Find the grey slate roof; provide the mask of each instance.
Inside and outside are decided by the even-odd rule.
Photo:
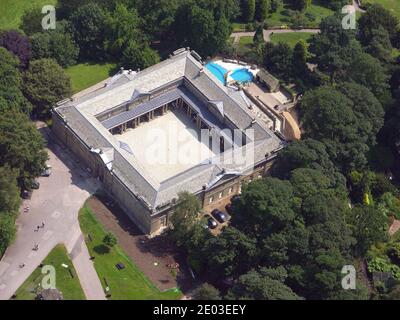
[[[65,119],[67,126],[85,142],[90,147],[102,150],[107,153],[107,159],[112,159],[112,163],[107,166],[135,196],[142,200],[155,213],[158,207],[168,203],[175,198],[180,191],[199,192],[205,186],[210,186],[210,182],[220,180],[222,172],[245,172],[252,169],[253,164],[261,161],[276,150],[283,147],[284,142],[261,122],[254,119],[252,114],[248,111],[246,98],[240,93],[224,86],[198,61],[187,51],[183,51],[169,59],[135,74],[121,74],[105,87],[83,96],[75,100],[60,105],[53,110],[58,113]],[[240,153],[242,149],[235,148],[195,166],[168,179],[160,182],[153,178],[151,172],[147,172],[140,163],[140,155],[136,155],[134,150],[127,150],[107,129],[124,122],[128,119],[147,112],[160,105],[175,100],[178,96],[182,98],[196,110],[210,127],[216,127],[217,131],[226,126],[207,108],[211,103],[223,117],[234,127],[244,130],[250,128],[254,130],[253,141],[244,147],[251,151],[251,161],[245,165],[231,163],[231,157],[236,153]],[[146,95],[151,94],[158,89],[165,90],[160,94],[156,95],[150,100],[140,104],[131,110],[116,115],[100,123],[96,116],[108,110]],[[164,87],[174,82],[178,84],[172,90]]]

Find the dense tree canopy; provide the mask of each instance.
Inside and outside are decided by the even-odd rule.
[[[282,268],[274,270],[274,269],[261,268],[259,271],[253,270],[239,277],[238,281],[233,286],[228,295],[228,299],[263,300],[299,300],[300,298],[287,286],[283,282],[287,275],[286,271]]]
[[[60,101],[72,95],[70,79],[65,73],[63,69],[52,59],[41,59],[33,61],[25,75],[24,92],[27,98],[34,106],[34,111],[38,114],[47,114],[50,110],[50,108]]]
[[[202,8],[189,2],[189,3],[179,8],[174,27],[177,37],[179,43],[184,46],[189,46],[205,57],[216,53],[222,50],[226,46],[226,42],[231,32],[231,27],[228,20],[223,13],[218,17],[215,16],[214,12],[208,9]]]
[[[17,170],[18,184],[21,187],[28,188],[32,179],[38,176],[42,173],[47,158],[47,154],[44,149],[44,141],[42,137],[28,117],[18,112],[12,111],[0,112],[0,166],[8,165],[11,168]]]
[[[90,60],[94,56],[99,59],[104,58],[104,45],[103,45],[105,38],[105,25],[106,15],[103,9],[99,5],[90,2],[86,5],[80,6],[74,11],[70,19],[73,28],[75,40],[80,49],[80,58]]]
[[[30,105],[23,95],[21,90],[22,88],[22,78],[20,73],[18,69],[19,63],[18,59],[14,56],[8,51],[4,48],[0,47],[0,112],[6,110],[16,110],[24,112],[28,114],[31,108]]]
[[[118,4],[114,11],[108,14],[106,22],[105,48],[112,58],[116,58],[121,57],[123,51],[129,46],[130,42],[136,42],[140,43],[143,42],[144,35],[139,28],[141,22],[137,10],[133,9],[129,10],[125,5]]]
[[[366,154],[370,145],[374,143],[376,134],[382,125],[382,120],[383,114],[382,107],[373,95],[366,89],[354,84],[346,84],[340,89],[343,93],[333,87],[327,86],[323,87],[307,92],[304,96],[301,103],[301,107],[303,126],[306,131],[307,136],[322,141],[326,146],[328,152],[338,166],[345,170],[366,165]]]
[[[57,23],[57,28],[54,30],[44,31],[36,33],[31,36],[32,50],[32,55],[33,59],[51,58],[55,59],[60,66],[67,67],[76,64],[79,53],[79,48],[76,44],[70,31],[70,24],[66,21],[61,21]]]

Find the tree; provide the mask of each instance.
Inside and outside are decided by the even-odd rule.
[[[271,0],[271,12],[276,12],[278,8],[280,8],[282,6],[283,2],[282,0]]]
[[[244,21],[249,22],[250,22],[254,21],[256,5],[256,0],[243,0],[243,17]]]
[[[311,38],[309,50],[315,55],[315,62],[317,63],[320,70],[328,73],[332,82],[338,79],[346,79],[346,71],[352,63],[362,51],[362,48],[360,44],[356,39],[356,33],[352,30],[345,30],[342,26],[342,15],[336,14],[323,19],[320,24],[321,32]]]
[[[389,79],[380,63],[377,59],[366,53],[361,53],[354,59],[349,67],[347,74],[354,81],[367,87],[378,99],[384,96],[389,88],[388,81]]]
[[[22,93],[22,78],[18,68],[19,66],[19,62],[17,58],[12,54],[4,48],[0,47],[0,112],[7,110],[13,110],[20,111],[25,113],[29,113],[31,109],[31,105],[29,103],[25,98]]]
[[[294,195],[302,198],[306,198],[308,197],[324,191],[330,190],[331,186],[331,182],[329,178],[324,175],[322,171],[308,168],[299,168],[292,171],[290,181],[293,187]]]
[[[165,40],[166,38],[173,37],[173,26],[175,18],[176,13],[180,5],[179,0],[139,0],[137,6],[140,18],[142,17],[143,28],[150,37],[157,39],[161,39]]]
[[[294,203],[293,194],[293,188],[289,182],[280,180],[275,178],[267,178],[254,181],[243,187],[242,193],[240,201],[234,203],[236,213],[232,220],[233,224],[248,235],[253,236],[258,238],[280,230],[288,223],[294,219],[295,213],[293,210]]]
[[[358,120],[352,109],[352,101],[335,89],[331,87],[325,86],[314,90],[308,91],[304,96],[301,103],[303,126],[307,136],[322,141],[326,146],[328,152],[337,165],[345,171],[355,167],[359,167],[366,164],[366,153],[368,150],[368,136],[362,135],[360,133]]]
[[[368,146],[372,146],[376,144],[376,136],[383,125],[384,119],[384,111],[382,105],[367,87],[356,83],[346,82],[341,85],[338,89],[348,98],[352,101],[352,110],[357,119],[358,125],[358,129],[362,136],[366,137]]]
[[[292,65],[292,60],[293,52],[291,48],[288,44],[284,43],[279,43],[275,45],[269,42],[265,45],[264,56],[264,64],[266,67],[268,69],[279,77],[287,80],[292,78],[292,72],[293,68]]]
[[[201,55],[205,56],[212,55],[225,48],[227,40],[231,32],[231,26],[224,14],[217,16],[210,9],[200,7],[195,4],[188,3],[179,8],[175,21],[174,28],[177,38],[179,44],[183,46],[189,46],[195,50]]]
[[[229,227],[224,229],[218,237],[210,237],[203,245],[202,252],[202,256],[206,262],[206,268],[212,275],[213,279],[219,279],[232,276],[234,277],[246,272],[253,263],[257,255],[256,240],[252,238],[244,233],[233,227]],[[214,253],[218,251],[218,255]]]
[[[67,67],[76,64],[79,53],[79,48],[76,44],[71,33],[69,32],[70,26],[67,21],[61,21],[57,23],[57,29],[36,33],[31,36],[32,48],[32,56],[34,59],[51,58],[55,59],[60,66]]]
[[[39,8],[32,8],[31,10],[25,11],[22,17],[21,18],[21,24],[20,26],[26,35],[30,36],[36,33],[43,31],[42,24],[42,20],[44,16],[41,11],[41,8],[37,7]]]
[[[311,4],[311,0],[292,0],[292,3],[295,9],[302,11],[304,10]]]
[[[6,214],[10,215],[14,215],[18,211],[20,203],[20,196],[19,198],[20,191],[17,185],[18,170],[12,169],[7,165],[0,167],[0,215]]]
[[[218,289],[207,283],[205,283],[196,289],[196,290],[193,295],[193,299],[198,300],[221,300],[220,293]]]
[[[144,69],[150,66],[159,62],[160,58],[156,51],[152,50],[147,44],[138,44],[137,42],[131,41],[123,52],[122,58],[122,62],[125,68],[128,68],[136,70],[137,68]]]
[[[28,100],[33,104],[35,112],[40,115],[46,115],[50,113],[50,108],[60,101],[70,96],[72,93],[70,78],[66,75],[64,70],[52,59],[39,59],[32,62],[24,77],[25,82],[24,87],[24,92]]]
[[[396,37],[396,32],[398,29],[398,20],[390,11],[386,9],[380,4],[374,3],[368,7],[367,12],[361,16],[358,22],[359,30],[359,37],[362,43],[366,45],[370,42],[373,36],[373,30],[383,27],[388,33],[391,41],[394,41]]]
[[[384,63],[389,63],[393,61],[392,52],[393,48],[390,40],[390,36],[386,29],[379,25],[378,29],[371,29],[371,36],[368,44],[366,47],[366,52],[373,56],[375,58],[379,60]]]
[[[121,57],[123,52],[128,46],[132,42],[142,43],[144,40],[144,36],[139,27],[141,21],[136,9],[128,9],[124,4],[118,4],[113,12],[107,15],[105,41],[105,48],[112,57]]]
[[[264,44],[263,26],[262,24],[259,24],[256,29],[253,39],[253,43],[257,46],[265,45]]]
[[[16,56],[19,60],[20,64],[20,68],[24,70],[28,67],[31,56],[31,47],[30,42],[28,37],[24,36],[17,31],[12,30],[4,32],[0,35],[0,46],[5,48]]]
[[[44,139],[27,116],[19,112],[12,111],[5,111],[0,113],[0,166],[8,165],[12,169],[17,170],[18,179],[18,185],[22,188],[28,188],[31,181],[42,173],[46,161],[48,157],[44,147],[45,146]]]
[[[16,231],[15,224],[15,217],[14,217],[7,215],[0,215],[0,256],[1,258],[4,253],[4,252],[12,241],[14,239]]]
[[[268,0],[257,0],[256,7],[257,5],[256,12],[255,10],[256,14],[257,20],[261,22],[265,21],[267,19],[270,8],[270,1]]]
[[[172,232],[176,242],[180,246],[184,245],[186,240],[190,236],[189,233],[198,220],[200,208],[201,208],[200,202],[196,196],[187,192],[183,192],[178,195],[178,200],[170,220],[173,228]]]
[[[285,285],[283,282],[287,275],[285,270],[281,268],[277,270],[261,268],[260,271],[252,270],[245,274],[239,277],[238,281],[234,285],[228,294],[228,299],[232,299],[239,300],[237,299],[266,300],[300,300],[301,298],[294,293],[291,288]]]
[[[321,5],[322,5],[331,9],[336,10],[343,8],[344,6],[348,4],[348,1],[346,0],[320,0]]]
[[[108,246],[109,247],[114,247],[117,243],[117,239],[115,235],[113,233],[109,232],[105,235],[105,236],[103,240],[104,244]]]
[[[73,29],[75,41],[79,45],[80,51],[80,57],[83,59],[90,60],[95,57],[101,60],[104,56],[104,44],[105,36],[104,21],[106,20],[106,16],[102,8],[98,4],[90,2],[90,3],[78,7],[73,13],[70,19]]]
[[[306,65],[308,54],[307,46],[304,40],[300,40],[295,46],[293,52],[293,67],[296,74],[296,75],[300,77],[306,73],[307,69],[307,65]]]
[[[349,223],[351,223],[354,232],[354,236],[357,238],[356,253],[361,256],[362,256],[366,253],[370,246],[376,243],[385,241],[388,237],[387,232],[388,228],[387,221],[387,217],[381,212],[375,208],[371,206],[362,206],[358,205],[353,208]]]

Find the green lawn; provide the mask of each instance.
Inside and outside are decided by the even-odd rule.
[[[46,5],[55,5],[58,0],[0,0],[0,29],[18,29],[20,24],[23,13],[28,10],[34,8],[40,8]]]
[[[312,33],[302,32],[293,32],[289,33],[277,33],[273,34],[270,36],[271,40],[271,42],[275,44],[279,42],[287,43],[289,45],[293,48],[297,43],[299,41],[302,39],[306,42],[312,35]]]
[[[364,4],[371,3],[378,3],[382,5],[384,7],[389,10],[396,16],[399,18],[400,18],[400,1],[398,0],[363,0],[362,3]]]
[[[182,293],[177,289],[161,292],[138,268],[118,245],[110,249],[103,244],[103,239],[106,233],[103,227],[97,220],[88,207],[84,206],[80,211],[79,216],[80,225],[86,241],[90,254],[95,257],[94,261],[94,265],[103,286],[103,288],[109,287],[111,296],[110,299],[123,300],[136,300],[179,299]],[[125,269],[119,271],[116,267],[117,262],[125,264]]]
[[[112,63],[97,64],[89,63],[82,63],[67,68],[66,73],[71,77],[72,87],[74,93],[81,91],[93,85],[106,79],[111,76],[116,67],[116,64]]]
[[[64,246],[62,245],[56,246],[42,262],[43,265],[51,265],[55,267],[56,273],[56,288],[61,291],[65,300],[85,300],[85,296],[83,292],[78,278],[69,256]],[[43,277],[40,268],[37,268],[16,292],[16,300],[34,300],[36,297],[36,292],[41,292],[38,289]],[[65,264],[69,266],[69,270],[63,267],[62,264]],[[71,273],[73,277],[72,279]]]
[[[251,36],[243,36],[241,37],[240,37],[239,41],[239,45],[243,46],[247,46],[253,44],[253,37]]]
[[[237,22],[233,22],[235,23],[232,23],[233,32],[240,32],[245,31],[246,27],[246,24]]]

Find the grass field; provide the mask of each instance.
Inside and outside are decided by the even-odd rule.
[[[240,37],[239,41],[239,45],[244,46],[253,44],[253,37],[251,36],[244,36]]]
[[[88,63],[82,63],[70,67],[66,69],[66,72],[71,78],[73,93],[75,93],[87,88],[101,81],[106,79],[111,76],[116,67],[115,63],[96,64]]]
[[[25,11],[29,10],[33,8],[40,8],[46,5],[55,5],[58,0],[0,0],[0,29],[18,29],[20,24],[21,18]]]
[[[181,293],[178,289],[161,292],[155,286],[138,268],[118,245],[110,249],[103,244],[103,239],[106,233],[103,227],[97,220],[90,210],[85,206],[80,210],[79,217],[80,225],[85,237],[90,254],[95,257],[94,261],[94,265],[100,280],[104,288],[109,287],[110,299],[123,300],[155,300],[160,299],[164,300],[171,299],[180,299]],[[117,262],[125,264],[125,269],[119,271],[116,267]]]
[[[279,42],[287,43],[289,45],[293,48],[297,43],[299,41],[302,39],[306,42],[312,35],[312,33],[302,32],[293,32],[289,33],[277,33],[273,34],[270,36],[271,40],[271,42],[275,44]]]
[[[85,296],[83,292],[78,278],[69,256],[64,246],[62,245],[57,245],[42,262],[43,265],[51,265],[55,267],[56,273],[56,286],[59,291],[61,291],[65,300],[85,300]],[[34,300],[36,297],[36,292],[39,292],[40,284],[43,277],[40,268],[37,268],[16,292],[16,300]],[[63,267],[62,264],[65,264],[69,266],[69,270]],[[72,279],[71,273],[73,277]]]
[[[396,16],[399,18],[400,18],[400,1],[398,0],[363,0],[362,3],[364,4],[371,3],[376,3],[380,4],[384,7],[389,10]]]

